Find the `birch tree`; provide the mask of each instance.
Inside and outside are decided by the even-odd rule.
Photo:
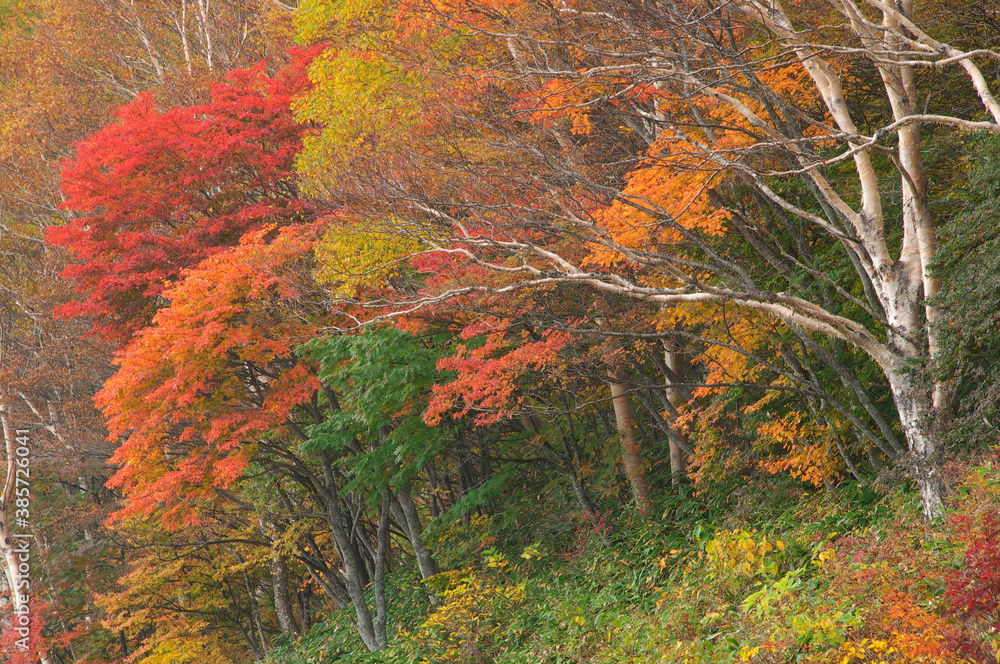
[[[929,20],[935,9],[902,2],[831,0],[827,4],[784,6],[776,0],[741,0],[727,3],[611,3],[483,6],[463,3],[425,8],[434,30],[460,33],[471,52],[490,40],[505,57],[471,72],[466,59],[452,53],[448,80],[402,53],[401,44],[380,44],[378,82],[392,69],[421,83],[412,97],[429,118],[451,117],[453,128],[440,128],[430,141],[422,124],[385,149],[390,130],[381,116],[352,128],[337,123],[338,141],[361,148],[366,164],[329,179],[329,144],[313,143],[301,164],[339,202],[392,209],[395,231],[422,241],[429,252],[489,268],[507,279],[420,294],[397,303],[404,312],[470,293],[573,283],[665,306],[728,303],[769,314],[795,333],[860,350],[878,366],[891,393],[909,452],[901,459],[919,488],[926,518],[941,514],[943,486],[937,470],[940,436],[951,410],[949,381],[934,370],[940,352],[934,296],[942,287],[933,270],[940,221],[931,210],[932,182],[923,161],[935,136],[1000,131],[1000,107],[979,64],[1000,59],[988,46],[962,50],[932,35],[949,27]],[[317,89],[299,106],[302,118],[324,122],[322,95],[343,115],[366,93],[332,89],[317,78]],[[809,256],[813,246],[827,247],[848,270],[832,273]],[[736,239],[766,271],[754,270],[733,247]]]

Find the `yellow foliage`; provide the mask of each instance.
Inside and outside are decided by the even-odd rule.
[[[388,279],[400,272],[407,257],[420,250],[420,241],[387,232],[364,231],[349,227],[334,225],[328,231],[316,250],[317,262],[315,277],[318,283],[333,287],[338,295],[353,296],[366,289],[384,287]]]
[[[757,382],[765,372],[765,368],[748,357],[747,353],[757,353],[773,343],[774,322],[765,316],[749,311],[726,309],[714,303],[700,306],[700,319],[710,325],[701,335],[708,339],[716,339],[721,343],[710,345],[697,360],[708,368],[708,373],[703,381],[704,386],[696,388],[692,393],[694,397],[705,397],[721,390],[712,384],[727,384],[737,382]]]
[[[510,614],[512,608],[524,600],[525,593],[524,584],[513,585],[501,584],[470,568],[440,574],[430,580],[432,586],[443,584],[445,589],[440,593],[443,601],[428,617],[416,632],[406,635],[424,647],[429,647],[437,653],[433,660],[437,664],[457,664],[472,659],[478,662],[483,647],[505,624],[505,617]]]
[[[743,529],[728,531],[719,531],[706,545],[705,549],[708,577],[713,579],[725,576],[750,577],[760,574],[771,576],[777,575],[785,544],[779,540],[769,540],[763,535],[759,536]]]
[[[152,649],[149,655],[139,660],[137,664],[202,664],[209,662],[216,664],[231,664],[232,660],[227,657],[216,642],[203,638],[199,638],[194,634],[179,634],[171,638],[158,638],[157,643]],[[206,624],[196,625],[198,631],[211,632],[210,627]]]

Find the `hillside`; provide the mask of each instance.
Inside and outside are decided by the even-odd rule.
[[[0,508],[0,661],[15,664],[474,664],[526,662],[997,662],[1000,657],[1000,458],[1000,225],[1000,7],[995,0],[733,0],[0,0],[0,411],[4,480]]]

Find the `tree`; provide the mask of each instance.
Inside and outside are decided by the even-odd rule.
[[[115,506],[116,494],[103,486],[109,472],[105,462],[113,450],[92,397],[111,371],[111,348],[98,338],[80,339],[88,320],[54,320],[51,310],[73,297],[57,276],[66,263],[66,253],[43,244],[44,228],[64,222],[69,215],[60,209],[59,175],[62,161],[73,153],[73,143],[96,131],[113,117],[112,108],[149,89],[156,98],[198,103],[208,98],[208,84],[222,80],[226,70],[256,62],[279,41],[261,28],[266,7],[253,3],[206,2],[204,20],[216,51],[214,71],[207,68],[195,38],[186,72],[181,37],[161,18],[174,8],[179,19],[188,6],[188,32],[195,33],[197,22],[188,3],[127,3],[67,0],[53,3],[6,3],[0,11],[0,63],[4,93],[0,108],[0,243],[4,258],[0,278],[0,328],[0,381],[5,385],[0,400],[14,429],[29,429],[32,446],[32,532],[35,537],[31,568],[34,588],[46,590],[33,601],[33,635],[44,640],[54,661],[86,659],[104,650],[112,636],[91,620],[95,612],[90,591],[106,582],[117,566],[99,563],[126,556],[100,527]],[[17,662],[24,653],[13,650]]]
[[[516,4],[487,8],[461,4],[444,11],[428,4],[425,15],[435,30],[450,30],[466,45],[488,41],[509,53],[505,63],[486,72],[467,67],[465,60],[443,61],[457,81],[438,96],[416,95],[418,102],[456,119],[451,139],[413,140],[391,170],[371,167],[354,181],[340,174],[335,187],[360,200],[378,201],[414,226],[399,231],[420,237],[429,248],[510,275],[504,290],[564,282],[664,305],[728,302],[776,317],[813,352],[826,357],[842,343],[861,349],[879,370],[890,391],[909,452],[906,463],[920,491],[926,517],[940,515],[942,486],[937,470],[940,436],[951,410],[950,382],[934,372],[940,356],[938,310],[932,301],[941,284],[933,272],[938,222],[930,205],[933,188],[923,157],[936,138],[950,132],[999,131],[1000,108],[976,60],[997,55],[986,48],[961,50],[931,35],[948,29],[930,22],[931,5],[834,2],[836,25],[817,8],[776,3],[613,5],[549,10]],[[939,113],[926,93],[939,88],[971,100],[966,114]],[[299,108],[314,110],[332,90],[319,85]],[[381,127],[358,127],[358,140],[380,144]],[[434,295],[437,299],[485,290],[474,284]],[[581,241],[596,249],[589,260],[572,251]],[[866,72],[880,81],[879,89],[859,85]],[[817,249],[837,262],[831,273],[817,256]],[[887,184],[894,180],[899,206],[887,199]],[[398,56],[394,65],[405,71],[411,61]],[[851,373],[837,371],[842,382],[852,385]],[[448,187],[432,173],[447,172]],[[859,94],[870,111],[861,115]]]
[[[158,662],[199,662],[210,656],[213,661],[231,662],[263,659],[270,640],[277,633],[276,618],[265,599],[269,551],[266,540],[250,525],[253,515],[239,514],[240,508],[230,505],[230,515],[218,514],[209,524],[172,530],[164,529],[157,520],[134,520],[118,528],[114,536],[119,538],[131,555],[128,565],[114,586],[98,594],[95,602],[103,610],[105,626],[120,637],[119,656],[152,664]]]
[[[65,166],[63,173],[64,208],[83,214],[68,225],[49,228],[47,242],[67,248],[82,262],[67,266],[62,275],[74,281],[85,298],[59,309],[66,316],[86,315],[94,318],[94,332],[121,345],[148,323],[163,302],[162,295],[167,286],[178,279],[182,270],[226,247],[235,245],[244,233],[267,224],[302,222],[314,212],[299,196],[291,175],[293,162],[300,149],[305,127],[292,120],[290,99],[307,85],[304,71],[312,53],[295,52],[290,65],[271,78],[263,65],[230,73],[229,83],[214,86],[209,104],[158,111],[151,96],[146,94],[118,110],[119,123],[108,126],[79,145],[75,159]]]
[[[165,640],[210,637],[213,630],[201,619],[211,617],[221,631],[217,645],[236,632],[250,651],[260,660],[270,646],[258,592],[264,578],[271,581],[271,604],[279,631],[297,631],[288,599],[290,589],[288,555],[299,556],[312,574],[330,587],[331,579],[320,576],[337,568],[311,521],[300,511],[318,512],[327,506],[308,503],[311,496],[288,486],[289,482],[302,484],[306,491],[320,491],[310,482],[318,475],[291,441],[297,410],[310,404],[318,385],[310,362],[295,357],[294,348],[318,333],[305,315],[304,286],[308,284],[308,257],[316,236],[316,224],[275,228],[269,225],[244,235],[239,245],[205,259],[165,293],[170,302],[117,356],[120,368],[95,399],[107,418],[111,436],[121,441],[112,459],[117,471],[108,483],[122,492],[123,506],[111,519],[125,526],[150,518],[166,531],[170,556],[147,552],[129,570],[125,589],[105,595],[105,606],[116,611],[108,624],[139,640],[141,648],[150,649],[150,629]],[[192,592],[177,588],[172,574],[148,573],[147,564],[151,561],[219,581],[198,583]],[[204,593],[193,609],[171,598],[193,592]],[[141,587],[162,598],[153,606],[142,607]],[[182,624],[174,624],[171,613],[186,616]],[[335,520],[333,528],[343,531],[343,521]],[[342,601],[335,586],[330,599]],[[231,612],[236,620],[222,619]]]
[[[315,328],[282,310],[281,302],[291,300],[299,290],[288,276],[309,248],[316,231],[308,226],[295,226],[277,232],[267,227],[245,235],[239,246],[204,260],[166,295],[172,303],[117,356],[119,370],[107,382],[95,400],[106,416],[111,437],[123,440],[111,460],[118,468],[109,485],[121,490],[127,502],[120,516],[145,513],[168,506],[163,519],[184,521],[194,516],[187,508],[200,499],[212,499],[216,487],[224,489],[238,479],[252,455],[247,442],[286,422],[295,407],[308,400],[318,387],[313,372],[292,354],[297,342],[315,335]]]

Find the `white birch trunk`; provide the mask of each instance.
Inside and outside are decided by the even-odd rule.
[[[932,406],[933,392],[910,368],[901,365],[898,369],[886,372],[903,430],[906,434],[911,454],[910,473],[918,488],[920,494],[925,518],[929,520],[943,514],[942,494],[944,489],[936,462],[936,429]]]
[[[815,168],[808,175],[833,208],[841,212],[850,222],[865,256],[864,267],[886,316],[886,344],[871,344],[865,349],[879,365],[887,378],[911,455],[910,470],[920,492],[925,516],[929,519],[942,514],[942,483],[935,467],[936,439],[951,407],[949,385],[930,379],[941,350],[935,325],[939,314],[927,300],[939,292],[941,284],[931,271],[937,248],[935,223],[928,204],[926,176],[922,161],[922,143],[914,68],[909,62],[914,43],[900,30],[912,15],[912,0],[903,0],[892,7],[875,2],[883,12],[882,30],[876,30],[849,1],[833,2],[848,20],[876,64],[892,113],[898,139],[895,162],[901,181],[903,238],[897,259],[892,257],[887,243],[878,174],[865,149],[852,139],[853,157],[862,194],[860,213],[850,209]],[[748,14],[782,38],[793,48],[812,79],[839,129],[852,136],[860,134],[845,102],[840,72],[819,56],[819,52],[801,38],[778,1],[753,2]]]
[[[197,18],[199,30],[202,34],[205,51],[206,64],[209,70],[214,70],[214,53],[210,19],[209,4],[209,0],[197,0]]]
[[[4,448],[6,456],[6,474],[0,506],[0,555],[2,555],[4,572],[10,590],[15,628],[21,627],[34,628],[31,622],[33,618],[30,613],[29,594],[24,593],[25,587],[21,572],[21,563],[30,561],[30,551],[20,549],[14,540],[11,525],[14,516],[16,476],[16,458],[17,438],[9,420],[5,396],[0,393],[0,426],[3,432]],[[46,651],[37,654],[40,664],[52,664],[51,656]],[[27,617],[28,625],[19,625],[19,619],[22,615]]]
[[[11,525],[13,517],[16,466],[15,461],[16,457],[15,453],[16,445],[14,432],[9,422],[6,404],[0,403],[0,421],[2,425],[6,459],[5,467],[6,473],[2,496],[0,500],[0,553],[3,557],[4,571],[11,594],[11,602],[14,608],[15,615],[19,614],[24,604],[22,600],[23,596],[17,592],[18,572],[18,558],[13,539]]]

